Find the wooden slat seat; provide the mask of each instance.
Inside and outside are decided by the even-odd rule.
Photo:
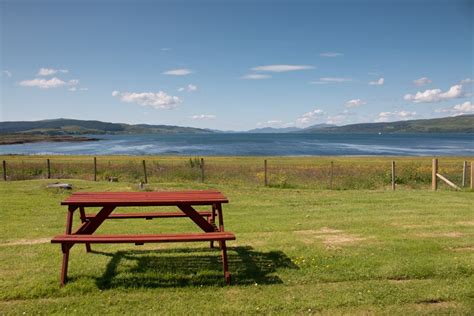
[[[80,243],[87,243],[91,244],[96,243],[133,243],[137,244],[152,243],[177,242],[188,242],[211,241],[218,241],[235,240],[236,238],[232,232],[212,232],[210,233],[198,233],[176,234],[160,234],[138,235],[126,235],[122,234],[114,235],[59,235],[54,237],[51,241],[51,243],[71,244]]]
[[[143,218],[147,219],[158,218],[170,218],[187,217],[187,214],[180,212],[156,212],[152,213],[113,213],[107,216],[108,219],[124,219]],[[198,211],[199,215],[206,217],[211,217],[212,212],[208,211]],[[84,218],[89,219],[95,217],[95,214],[86,214]]]

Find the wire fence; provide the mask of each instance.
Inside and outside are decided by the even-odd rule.
[[[211,184],[230,184],[252,186],[266,185],[270,187],[330,189],[338,190],[392,188],[392,179],[398,188],[430,188],[432,181],[432,159],[428,157],[384,157],[380,158],[368,157],[287,157],[264,158],[260,157],[162,157],[149,156],[143,157],[130,156],[76,157],[63,156],[59,157],[13,156],[3,158],[3,176],[6,181],[38,179],[82,179],[86,180],[161,183],[174,182],[188,183],[193,182],[203,182]],[[464,179],[464,187],[470,186],[470,175],[472,171],[467,170],[464,162],[470,158],[447,158],[440,158],[438,172],[461,187]],[[395,161],[395,175],[392,174],[392,161]],[[470,169],[470,162],[466,167]]]

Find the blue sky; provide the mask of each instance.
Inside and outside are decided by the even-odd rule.
[[[473,112],[472,95],[473,61],[473,31],[474,9],[472,1],[234,1],[17,1],[2,0],[1,5],[1,121],[46,119],[62,117],[132,123],[164,124],[213,128],[228,130],[244,130],[259,127],[303,127],[320,123],[344,124],[448,116]]]

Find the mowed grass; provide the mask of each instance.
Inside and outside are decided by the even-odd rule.
[[[69,272],[70,282],[63,288],[58,287],[61,262],[61,248],[48,242],[52,236],[63,233],[67,209],[58,204],[71,192],[47,189],[46,184],[55,180],[0,182],[0,314],[203,314],[380,314],[472,314],[474,310],[474,196],[472,192],[413,190],[350,190],[338,191],[306,189],[251,187],[237,184],[157,183],[148,185],[148,190],[217,189],[229,197],[231,203],[223,205],[226,230],[234,232],[238,240],[228,243],[233,286],[224,286],[219,249],[210,250],[207,243],[147,244],[143,246],[125,245],[93,245],[94,253],[86,253],[83,245],[76,245],[71,251]],[[107,221],[97,233],[150,233],[199,231],[187,218],[177,219]],[[79,180],[61,180],[73,184],[75,191],[138,191],[136,183],[114,183]],[[126,211],[139,211],[135,208]]]

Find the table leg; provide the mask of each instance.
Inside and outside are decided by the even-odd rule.
[[[80,212],[81,222],[84,223],[86,222],[84,207],[80,207]],[[89,243],[87,243],[85,244],[86,250],[87,253],[91,252],[91,248]]]
[[[64,286],[67,281],[67,274],[68,266],[69,252],[72,245],[67,244],[63,244],[61,245],[63,256],[62,265],[60,279],[61,286]],[[73,215],[74,211],[78,208],[73,206],[69,206],[68,211],[66,223],[66,234],[71,234],[72,229]]]
[[[215,226],[215,222],[216,208],[215,204],[212,205],[211,218],[211,223],[214,227]],[[214,248],[214,241],[211,241],[210,244],[210,248]]]
[[[222,260],[224,275],[226,282],[227,285],[230,285],[231,281],[231,276],[229,271],[228,270],[228,260],[227,253],[226,242],[224,241],[219,241],[221,250]]]
[[[66,244],[61,244],[61,247],[63,255],[62,265],[60,279],[60,283],[61,287],[64,287],[67,281],[67,277],[68,263],[69,255],[70,245]]]
[[[222,232],[224,231],[224,223],[223,218],[222,207],[220,203],[218,203],[217,205],[216,203],[217,209],[217,210],[219,221],[219,231]]]

